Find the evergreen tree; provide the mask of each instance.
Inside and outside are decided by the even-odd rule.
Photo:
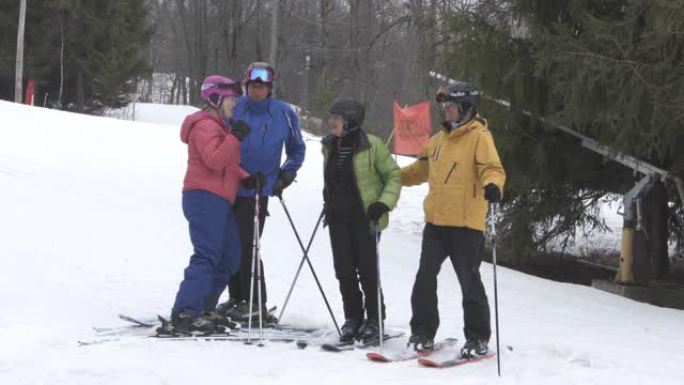
[[[512,109],[508,110],[486,99],[481,108],[483,115],[489,118],[508,173],[506,234],[504,239],[511,258],[527,257],[556,237],[565,243],[573,239],[577,226],[585,225],[588,230],[605,227],[596,217],[599,201],[607,193],[622,194],[633,186],[634,179],[631,171],[583,148],[578,140],[522,113],[523,109],[552,122],[559,122],[626,153],[681,175],[683,158],[682,110],[684,90],[684,68],[681,64],[684,37],[681,33],[684,21],[682,1],[655,0],[592,1],[576,0],[549,1],[535,0],[481,0],[452,18],[450,28],[456,42],[447,53],[451,76],[480,83],[487,95],[512,101]],[[670,210],[670,235],[681,242],[681,209]],[[662,242],[667,260],[667,225]],[[679,201],[674,191],[670,191],[670,201]]]
[[[27,19],[26,40],[26,78],[35,79],[38,89],[37,99],[39,104],[46,93],[48,104],[67,109],[90,112],[97,112],[106,107],[121,107],[129,101],[128,93],[135,90],[137,78],[147,75],[151,70],[148,58],[149,44],[152,31],[145,2],[128,0],[123,1],[103,0],[48,0],[30,3]],[[8,100],[11,94],[5,87],[13,77],[14,71],[9,69],[6,57],[15,58],[9,52],[17,46],[15,42],[6,50],[3,46],[0,64],[0,97]],[[0,20],[0,30],[3,36],[16,36],[16,21],[12,22],[10,18],[18,12],[16,5],[8,5]]]

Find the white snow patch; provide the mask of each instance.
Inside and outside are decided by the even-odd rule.
[[[352,383],[431,384],[456,383],[463,384],[684,384],[684,327],[684,312],[635,302],[583,286],[553,282],[503,268],[498,269],[502,347],[512,346],[502,352],[503,378],[496,379],[496,360],[442,371],[417,367],[415,362],[379,365],[367,361],[362,350],[332,355],[315,349],[298,350],[293,344],[272,343],[263,348],[228,342],[175,342],[137,338],[80,348],[75,341],[93,337],[92,326],[113,326],[123,324],[115,316],[121,312],[145,318],[168,313],[192,249],[181,209],[181,187],[187,151],[179,139],[178,127],[93,117],[1,102],[0,111],[4,119],[0,132],[0,214],[0,286],[0,384],[178,384],[220,382],[239,384],[348,384]],[[422,187],[404,189],[399,206],[381,243],[382,275],[388,309],[387,325],[408,332],[411,288],[419,260],[422,219],[422,199],[426,190]],[[262,241],[270,304],[281,304],[302,255],[279,203],[274,199]],[[284,195],[302,237],[307,240],[322,207],[320,146],[316,138],[307,137],[308,156],[296,182]],[[311,276],[305,267],[283,322],[333,327]],[[452,269],[446,262],[440,275],[441,325],[437,338],[462,337],[461,295]],[[315,237],[310,256],[340,322],[343,313],[325,228]],[[488,263],[480,270],[493,305],[492,269]],[[387,346],[401,346],[405,341],[395,340]]]

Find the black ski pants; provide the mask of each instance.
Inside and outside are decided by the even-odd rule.
[[[364,320],[364,309],[368,319],[378,320],[378,297],[377,293],[378,287],[376,243],[375,234],[371,230],[368,221],[364,214],[360,212],[345,218],[331,218],[328,223],[336,276],[339,282],[340,292],[342,296],[345,319],[352,319],[360,321]],[[384,298],[382,300],[382,317],[385,318]]]
[[[437,276],[444,260],[449,257],[457,276],[461,288],[464,323],[464,333],[467,340],[475,339],[488,341],[491,335],[490,316],[488,301],[479,272],[484,246],[484,237],[483,232],[466,228],[443,226],[437,226],[427,223],[424,228],[420,263],[411,295],[412,314],[411,325],[412,333],[423,335],[429,338],[434,338],[440,322],[438,309],[437,286]]]
[[[249,301],[251,276],[254,231],[255,197],[237,197],[234,206],[234,212],[238,229],[241,247],[240,260],[240,267],[238,273],[232,276],[229,286],[229,297],[239,300]],[[265,224],[265,220],[268,213],[268,197],[260,197],[260,213],[259,220],[260,236],[262,235]],[[265,280],[265,273],[262,259],[261,264],[261,278],[262,304],[266,304],[267,296]],[[255,269],[253,300],[255,304],[258,302],[256,276],[256,271]]]

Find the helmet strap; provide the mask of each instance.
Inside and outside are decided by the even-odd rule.
[[[219,109],[222,101],[222,97],[219,94],[215,93],[210,95],[209,96],[209,102],[214,108]]]

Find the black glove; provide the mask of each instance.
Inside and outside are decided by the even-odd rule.
[[[232,132],[235,137],[241,142],[248,136],[251,130],[250,126],[245,122],[241,120],[236,120],[230,117],[229,122]]]
[[[367,211],[367,215],[371,222],[377,222],[382,215],[390,211],[389,207],[388,207],[382,202],[377,201],[370,204]]]
[[[288,187],[294,180],[294,174],[280,170],[278,177],[273,187],[272,195],[282,199],[282,194],[284,189]]]
[[[241,182],[242,186],[246,189],[254,189],[258,187],[259,192],[262,189],[266,182],[266,175],[260,172],[257,172],[242,180]]]
[[[492,183],[488,183],[484,188],[484,198],[490,202],[499,202],[501,199],[501,192],[499,188],[494,184]]]

